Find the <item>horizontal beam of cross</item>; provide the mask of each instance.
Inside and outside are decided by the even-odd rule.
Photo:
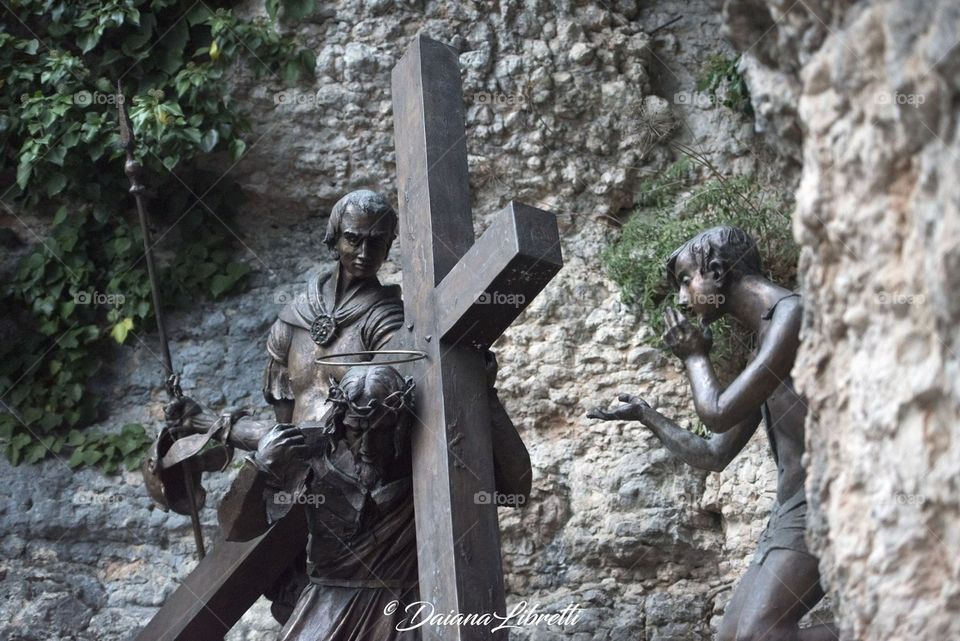
[[[228,542],[220,535],[214,542],[208,553],[165,601],[162,607],[144,628],[135,636],[135,641],[219,641],[249,608],[277,579],[295,557],[305,549],[307,541],[307,526],[303,509],[296,507],[262,536],[247,542]]]
[[[435,294],[438,313],[437,330],[442,340],[457,343],[461,342],[478,347],[488,347],[506,330],[523,310],[563,266],[557,227],[554,214],[519,203],[512,202],[498,213],[493,223],[440,283]]]

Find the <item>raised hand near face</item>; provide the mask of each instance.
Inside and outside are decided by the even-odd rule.
[[[712,347],[713,341],[712,334],[708,326],[702,324],[698,326],[693,324],[673,307],[668,307],[664,313],[664,318],[667,328],[662,337],[663,341],[678,358],[685,359],[693,355],[708,355]]]
[[[617,397],[621,404],[610,410],[605,410],[600,407],[593,408],[587,414],[588,418],[604,420],[635,420],[643,422],[647,412],[655,412],[644,400],[639,397],[624,393],[622,393]]]

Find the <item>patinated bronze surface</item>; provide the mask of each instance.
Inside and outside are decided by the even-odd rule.
[[[276,421],[254,421],[232,411],[217,419],[190,414],[188,398],[166,408],[179,433],[197,433],[198,437],[169,456],[168,463],[180,466],[200,452],[199,441],[211,438],[254,453],[219,511],[228,538],[254,540],[245,543],[221,540],[137,639],[193,639],[197,629],[213,640],[230,628],[256,596],[232,570],[269,562],[273,565],[259,588],[277,597],[275,613],[288,620],[283,639],[341,639],[360,629],[362,638],[390,638],[393,622],[374,607],[401,589],[415,594],[418,555],[420,596],[442,612],[485,613],[504,610],[496,505],[476,497],[497,491],[515,496],[514,504],[524,504],[531,484],[529,457],[494,388],[497,364],[488,347],[562,266],[555,218],[546,212],[512,202],[475,245],[472,231],[458,59],[452,48],[419,36],[393,73],[404,293],[379,283],[376,276],[396,235],[397,219],[385,198],[371,192],[353,192],[334,206],[325,240],[338,256],[337,264],[310,281],[306,292],[284,308],[270,333],[263,394],[275,409]],[[398,368],[414,382],[412,428],[394,440],[401,452],[410,438],[407,459],[385,456],[384,442],[374,437],[364,455],[352,458],[350,430],[332,431],[339,417],[327,398],[331,378],[344,386],[345,367],[318,363],[335,355],[382,349],[418,349],[427,359]],[[302,530],[285,525],[289,518],[269,503],[280,487],[347,499],[320,507],[352,525],[350,531],[323,532],[330,522],[307,509],[309,527]],[[486,628],[446,626],[430,630],[430,638],[482,639],[493,636]],[[262,551],[281,524],[291,541],[280,550]],[[326,556],[340,544],[365,562],[358,564]],[[317,470],[333,467],[356,482],[338,484]],[[363,555],[406,560],[382,568]],[[308,567],[299,562],[305,531],[309,529]],[[291,616],[283,597],[301,595]],[[382,526],[404,533],[394,539],[383,535]],[[413,484],[391,485],[411,471]],[[403,552],[415,542],[419,553],[411,558]],[[188,591],[202,607],[189,607]],[[416,505],[416,537],[410,528]],[[296,588],[312,578],[306,590]]]
[[[135,157],[136,144],[131,120],[125,106],[125,98],[119,80],[116,93],[120,144],[125,153],[124,171],[130,183],[129,191],[135,199],[144,247],[144,260],[146,264],[158,334],[161,356],[167,383],[166,389],[170,398],[179,398],[182,394],[175,382],[172,359],[166,334],[163,310],[153,257],[153,246],[149,226],[149,218],[145,201],[145,187],[142,181],[143,166]],[[174,434],[161,432],[144,463],[144,472],[155,499],[178,512],[190,515],[198,558],[202,560],[206,551],[199,519],[199,510],[204,499],[198,476],[206,469],[203,462],[195,461],[188,465],[172,466],[166,469],[159,467],[160,449],[168,447],[175,438]],[[178,484],[182,491],[171,500],[163,489],[168,484]],[[150,479],[159,479],[162,475],[165,482],[159,482],[151,487]]]
[[[763,419],[778,472],[777,501],[750,568],[737,587],[725,613],[718,637],[723,640],[837,641],[836,628],[823,624],[799,630],[798,622],[823,596],[817,562],[805,545],[804,442],[806,402],[794,389],[790,373],[797,352],[802,309],[799,296],[763,277],[756,242],[745,232],[732,226],[707,229],[676,250],[665,266],[670,284],[679,292],[679,304],[700,318],[696,326],[675,309],[667,309],[664,341],[684,364],[691,385],[696,412],[708,429],[717,435],[708,439],[699,437],[665,417],[636,395],[620,394],[620,405],[611,410],[594,408],[587,417],[605,420],[637,420],[650,428],[670,451],[694,467],[721,472],[744,447]],[[709,356],[712,345],[709,324],[727,314],[757,335],[757,348],[746,368],[725,388],[719,383]]]
[[[417,565],[409,435],[412,421],[414,383],[389,366],[354,367],[330,388],[327,411],[317,424],[277,424],[260,439],[256,453],[247,459],[220,507],[222,527],[228,539],[247,540],[261,535],[300,504],[304,507],[309,535],[302,581],[292,575],[280,591],[297,595],[279,638],[287,641],[302,641],[367,638],[386,639],[419,638],[418,634],[396,630],[405,615],[403,604],[417,600]],[[392,600],[402,604],[391,611]]]
[[[396,345],[426,351],[429,357],[416,376],[418,429],[413,430],[413,467],[421,593],[439,612],[480,613],[503,612],[504,600],[496,505],[477,501],[477,496],[493,492],[496,472],[517,483],[500,487],[504,493],[527,493],[530,477],[521,475],[528,462],[513,429],[506,429],[506,420],[490,420],[507,417],[498,403],[488,402],[488,382],[482,347],[489,344],[507,327],[559,269],[562,263],[556,220],[546,212],[519,205],[508,206],[475,245],[471,213],[461,84],[457,51],[420,35],[393,70],[393,99],[400,211],[405,325],[395,336]],[[489,639],[492,633],[482,626],[446,626],[431,631],[431,639]],[[504,248],[492,256],[483,250],[501,242]],[[523,295],[503,305],[502,293]],[[465,326],[458,321],[473,314],[475,319]]]

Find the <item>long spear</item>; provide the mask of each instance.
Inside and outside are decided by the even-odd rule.
[[[172,361],[163,318],[159,289],[157,283],[147,213],[144,201],[145,188],[142,182],[142,164],[134,157],[135,145],[132,123],[125,107],[125,100],[119,80],[117,86],[117,99],[121,147],[126,151],[125,171],[131,186],[129,192],[134,195],[137,207],[144,245],[145,259],[149,279],[165,374],[165,385],[168,395],[173,399],[181,395],[179,387],[174,381]],[[203,536],[192,479],[185,463],[181,463],[190,511],[191,521],[198,557],[201,561],[205,555]]]

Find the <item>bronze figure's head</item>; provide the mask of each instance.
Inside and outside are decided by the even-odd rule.
[[[762,275],[760,255],[755,240],[746,232],[734,226],[717,226],[701,232],[674,251],[668,259],[665,266],[667,278],[671,288],[679,291],[679,306],[687,308],[708,323],[720,317],[731,285],[746,275]]]
[[[396,236],[398,224],[397,214],[384,196],[369,190],[359,190],[347,194],[334,205],[330,215],[324,240],[325,244],[336,253],[342,269],[353,279],[361,280],[374,276],[382,265]]]
[[[364,433],[372,430],[393,429],[394,455],[398,457],[405,448],[408,439],[413,407],[414,381],[410,378],[404,378],[394,367],[387,365],[355,366],[348,370],[339,382],[331,381],[328,399],[337,409],[332,417],[336,434],[341,435],[347,430]]]

